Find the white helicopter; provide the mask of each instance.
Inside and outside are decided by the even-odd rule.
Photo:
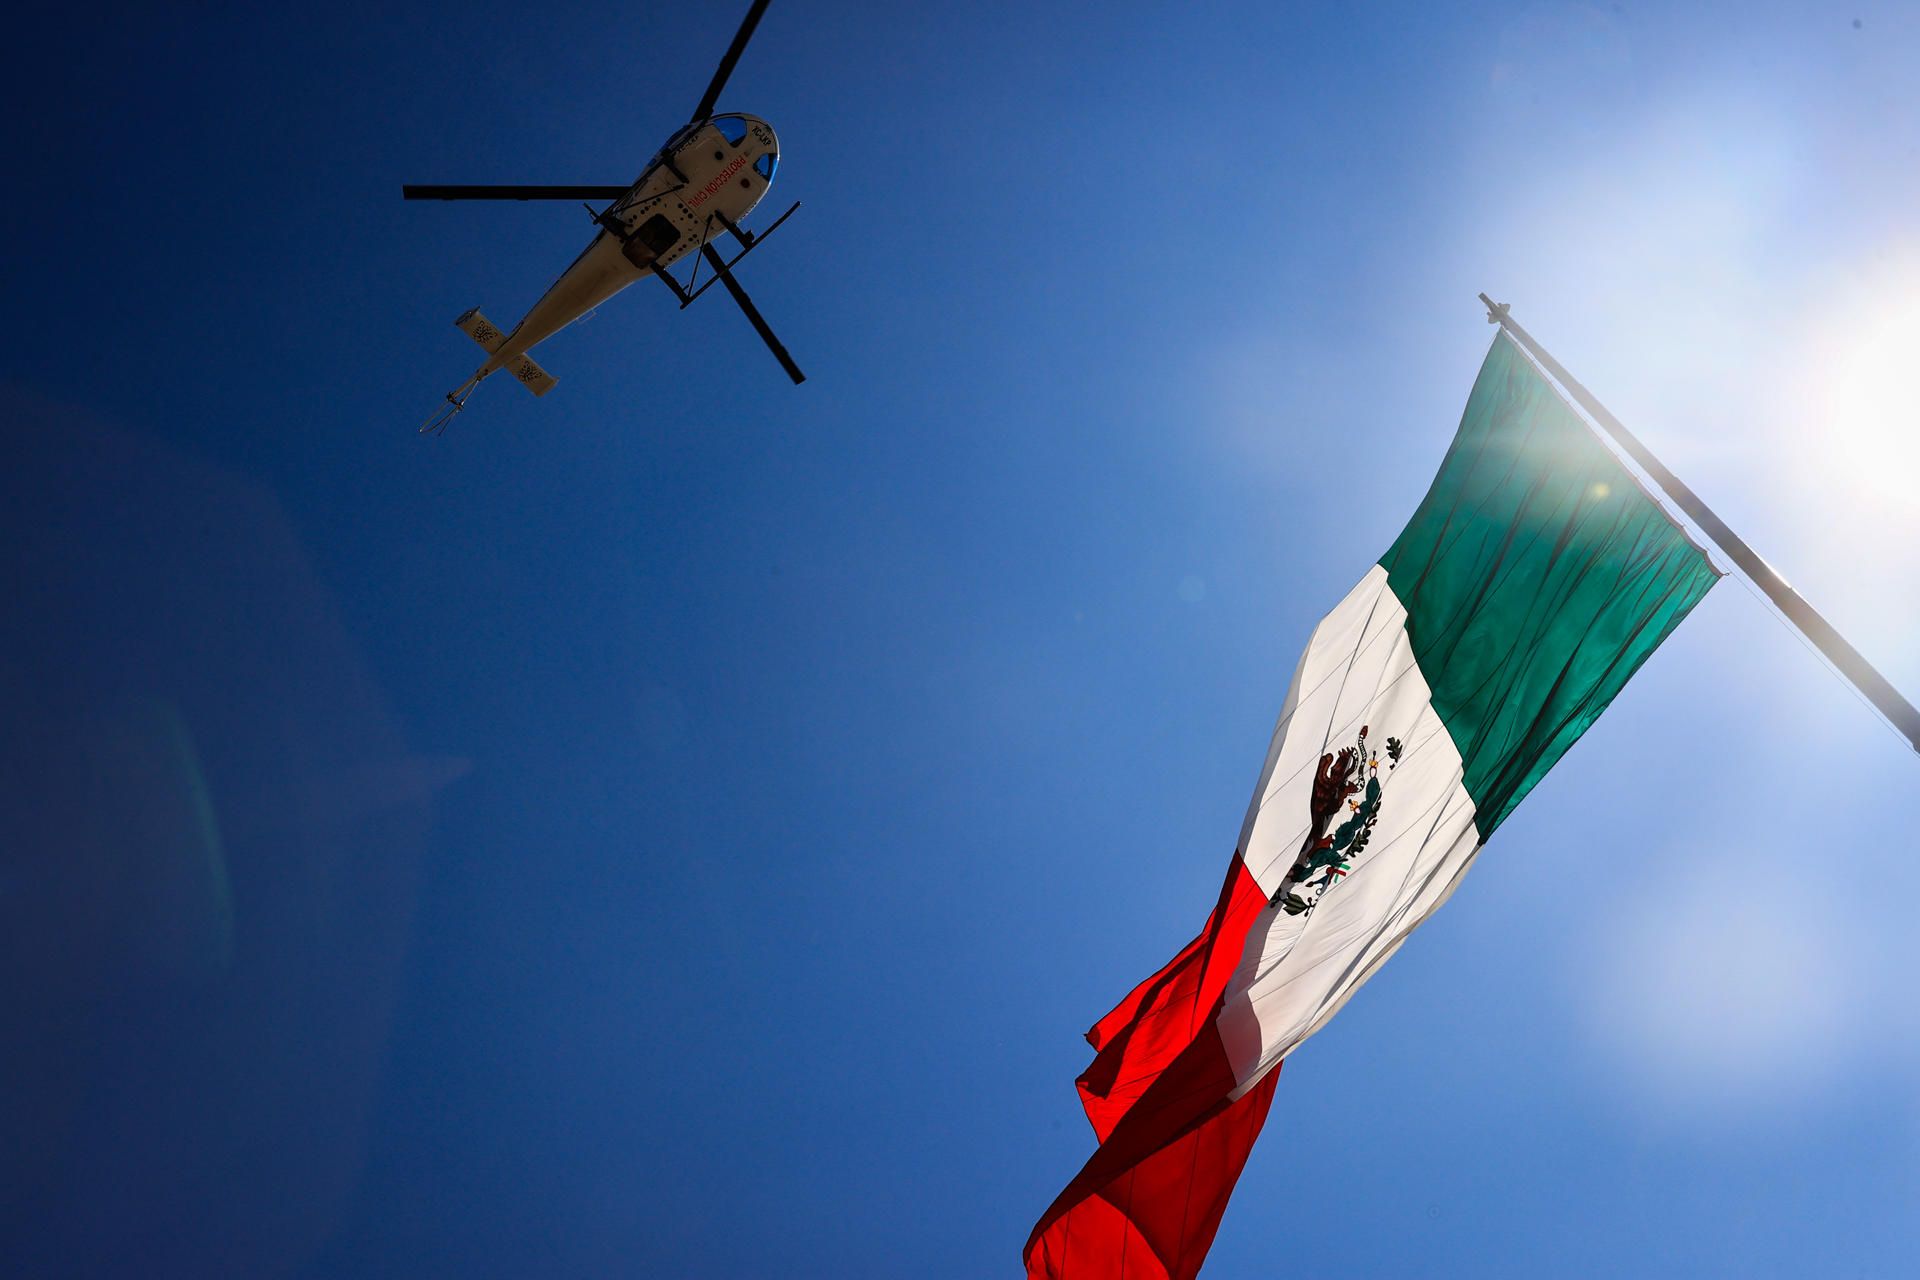
[[[558,381],[533,361],[528,350],[631,284],[651,274],[668,283],[683,309],[718,280],[725,286],[796,385],[805,378],[730,270],[799,207],[797,202],[757,236],[738,224],[763,198],[778,165],[778,139],[764,120],[745,114],[711,115],[718,97],[770,0],[755,0],[689,122],[666,142],[631,186],[403,186],[403,199],[548,199],[613,200],[602,212],[586,206],[599,229],[590,243],[511,331],[502,332],[474,308],[454,322],[490,354],[473,375],[448,395],[420,432],[442,431],[482,380],[504,368],[536,396],[545,395]],[[683,285],[668,268],[686,256],[695,256],[692,277]],[[742,246],[731,260],[724,258],[713,243],[724,232]],[[703,284],[698,279],[702,257],[714,272]]]

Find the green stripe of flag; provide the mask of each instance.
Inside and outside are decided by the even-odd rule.
[[[1701,550],[1688,540],[1503,333],[1486,357],[1452,446],[1418,511],[1381,561],[1393,592],[1408,610],[1407,628],[1436,711],[1463,757],[1465,787],[1476,805],[1475,823],[1482,842],[1583,732],[1719,577]]]

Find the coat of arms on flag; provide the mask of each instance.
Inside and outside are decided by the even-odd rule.
[[[1352,863],[1363,854],[1377,820],[1382,794],[1379,755],[1369,755],[1366,739],[1369,727],[1362,726],[1355,746],[1322,756],[1310,800],[1313,822],[1297,860],[1273,898],[1287,913],[1297,915],[1311,910],[1312,906],[1352,869]],[[1404,750],[1398,738],[1388,738],[1386,746],[1389,773]],[[1340,816],[1342,801],[1352,814],[1330,834],[1326,829],[1333,818]]]

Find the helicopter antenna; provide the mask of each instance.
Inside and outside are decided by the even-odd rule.
[[[706,91],[691,118],[690,123],[705,120],[711,115],[718,98],[754,31],[770,0],[755,0],[722,59]]]

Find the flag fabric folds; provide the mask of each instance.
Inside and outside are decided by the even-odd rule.
[[[1097,1056],[1076,1083],[1101,1146],[1036,1224],[1024,1253],[1030,1277],[1058,1280],[1184,1280],[1197,1274],[1274,1093],[1282,1059],[1322,1025],[1452,892],[1496,827],[1595,719],[1719,574],[1503,332],[1482,365],[1457,434],[1427,495],[1391,549],[1319,624],[1300,658],[1215,908],[1199,936],[1087,1033]]]

